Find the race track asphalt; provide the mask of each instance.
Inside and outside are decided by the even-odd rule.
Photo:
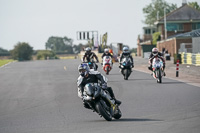
[[[99,133],[106,132],[113,133],[117,132],[130,133],[200,133],[200,87],[190,85],[174,80],[163,78],[163,84],[158,84],[149,74],[137,71],[133,71],[128,81],[125,81],[119,71],[117,64],[114,64],[113,70],[107,76],[102,70],[99,63],[99,71],[103,73],[108,79],[108,86],[112,87],[117,99],[122,101],[120,108],[122,112],[122,118],[118,120],[114,120],[110,122],[105,120],[96,113],[84,108],[81,100],[77,95],[77,88],[76,83],[78,76],[77,68],[80,63],[80,61],[76,59],[71,59],[67,60],[50,60],[40,61],[18,62],[12,63],[4,67],[0,68],[0,133],[83,133],[90,132]]]

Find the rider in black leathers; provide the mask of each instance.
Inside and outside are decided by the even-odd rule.
[[[129,50],[128,47],[124,47],[123,50],[122,54],[120,56],[120,62],[119,60],[121,66],[121,62],[123,58],[128,57],[131,59],[132,65],[132,69],[134,66],[134,64],[132,55],[131,55]],[[118,67],[120,68],[120,66]],[[121,70],[122,69],[120,69],[120,70]]]
[[[80,64],[78,68],[80,76],[79,77],[77,82],[78,90],[78,95],[81,99],[83,94],[84,88],[84,86],[89,83],[99,83],[99,80],[102,88],[102,89],[107,90],[110,94],[110,96],[114,99],[116,104],[120,105],[121,103],[121,101],[117,100],[114,95],[113,91],[111,87],[107,87],[107,83],[104,76],[99,72],[97,71],[89,71],[89,69],[87,65],[88,64]],[[83,103],[86,108],[91,108],[86,104],[83,100]]]
[[[83,62],[90,62],[91,62],[90,58],[91,59],[95,58],[97,62],[99,62],[98,58],[94,52],[91,52],[91,48],[90,47],[86,48],[86,51],[83,57]],[[86,58],[86,61],[85,60]]]

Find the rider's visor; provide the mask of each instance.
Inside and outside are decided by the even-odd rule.
[[[80,69],[79,72],[81,73],[83,73],[87,70],[83,69]]]

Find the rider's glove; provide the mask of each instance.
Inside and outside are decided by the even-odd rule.
[[[165,63],[163,63],[163,69],[165,69]]]
[[[105,82],[103,85],[102,83],[102,88],[105,89],[107,88],[107,84]]]
[[[132,68],[134,68],[134,64],[132,62]]]

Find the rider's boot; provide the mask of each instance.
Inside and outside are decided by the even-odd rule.
[[[166,76],[166,73],[164,71],[163,76]]]
[[[115,97],[111,87],[107,87],[108,92],[109,92],[111,97],[115,100],[115,104],[116,104],[120,105],[121,103],[121,101],[117,100]]]
[[[115,104],[116,104],[120,105],[121,103],[122,102],[114,98],[113,99],[115,100]]]

